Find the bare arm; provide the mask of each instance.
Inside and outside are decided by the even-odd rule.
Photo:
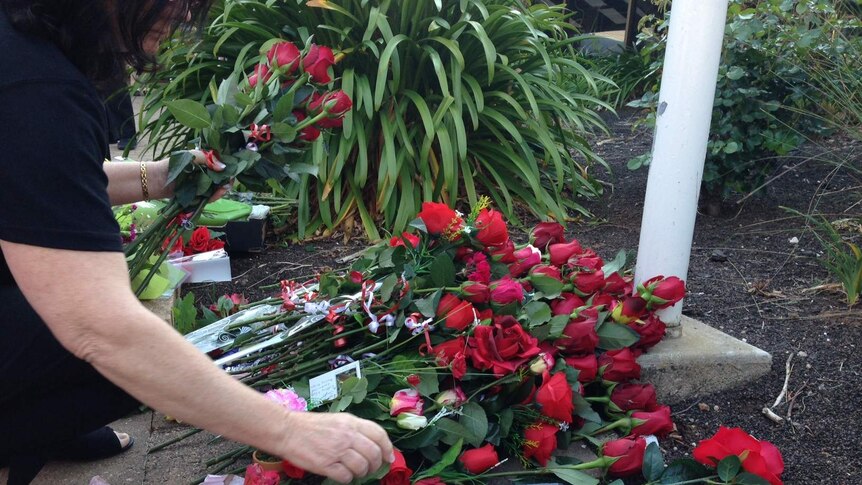
[[[108,190],[111,205],[119,205],[144,200],[144,195],[142,190],[141,167],[139,162],[104,162],[103,168],[109,179]],[[153,162],[144,162],[147,178],[149,198],[158,199],[170,197],[173,193],[173,185],[166,185],[168,166],[168,160],[162,160]]]
[[[22,292],[62,345],[75,355],[91,364],[107,378],[151,407],[184,421],[286,458],[310,471],[345,481],[377,469],[382,461],[389,458],[392,448],[384,431],[378,425],[344,414],[327,416],[316,413],[290,413],[225,374],[177,333],[140,304],[131,291],[125,263],[121,253],[58,250],[0,241],[0,247]]]

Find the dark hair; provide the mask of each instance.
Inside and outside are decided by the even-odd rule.
[[[144,51],[143,42],[148,33],[161,21],[168,21],[173,29],[186,20],[187,12],[191,12],[194,21],[203,22],[210,0],[0,0],[10,22],[17,30],[43,38],[53,43],[89,78],[98,83],[116,76],[126,64],[138,71],[152,70],[155,65],[155,59]]]

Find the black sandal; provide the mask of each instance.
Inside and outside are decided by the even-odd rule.
[[[134,438],[130,436],[127,444],[123,446],[112,428],[105,426],[55,447],[51,455],[52,459],[79,461],[91,461],[115,456],[130,449],[134,443]]]

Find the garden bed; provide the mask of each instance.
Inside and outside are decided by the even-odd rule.
[[[862,165],[862,145],[837,137],[807,147],[785,160],[779,172],[796,167],[744,202],[725,206],[725,216],[698,218],[691,260],[685,313],[773,354],[773,372],[742,389],[671,404],[678,432],[660,443],[668,458],[688,454],[696,442],[713,434],[720,425],[741,427],[757,437],[773,442],[783,452],[787,468],[783,478],[788,483],[862,483],[862,455],[858,452],[855,427],[862,419],[857,397],[862,391],[862,359],[857,351],[857,343],[862,341],[862,310],[848,311],[844,296],[825,284],[833,281],[817,260],[823,251],[800,218],[795,218],[780,206],[807,212],[813,207],[834,219],[860,214],[860,180],[847,175],[846,170],[833,173],[835,166],[809,157],[851,160],[857,166]],[[631,113],[612,123],[612,134],[593,139],[597,152],[607,160],[615,172],[603,198],[586,205],[597,217],[580,225],[569,224],[569,233],[608,258],[621,249],[636,250],[647,174],[646,170],[629,172],[625,161],[650,149],[652,133],[643,129],[631,131],[635,116]],[[229,283],[187,286],[184,291],[194,291],[200,302],[211,302],[224,293],[241,292],[252,301],[278,292],[270,287],[282,279],[313,275],[325,267],[341,267],[336,260],[361,250],[366,244],[357,238],[347,242],[339,237],[274,248],[262,254],[232,256],[234,280]],[[775,424],[760,413],[762,408],[773,403],[785,382],[785,362],[790,352],[795,355],[787,392],[792,402],[792,423]],[[775,410],[786,417],[787,403]]]

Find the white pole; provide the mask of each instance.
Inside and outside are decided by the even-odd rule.
[[[656,121],[655,134],[644,208],[635,275],[636,284],[657,275],[676,276],[686,280],[693,236],[699,191],[702,178],[725,25],[728,0],[673,0]],[[682,301],[672,307],[661,311],[658,316],[668,325],[669,337],[680,336]]]

